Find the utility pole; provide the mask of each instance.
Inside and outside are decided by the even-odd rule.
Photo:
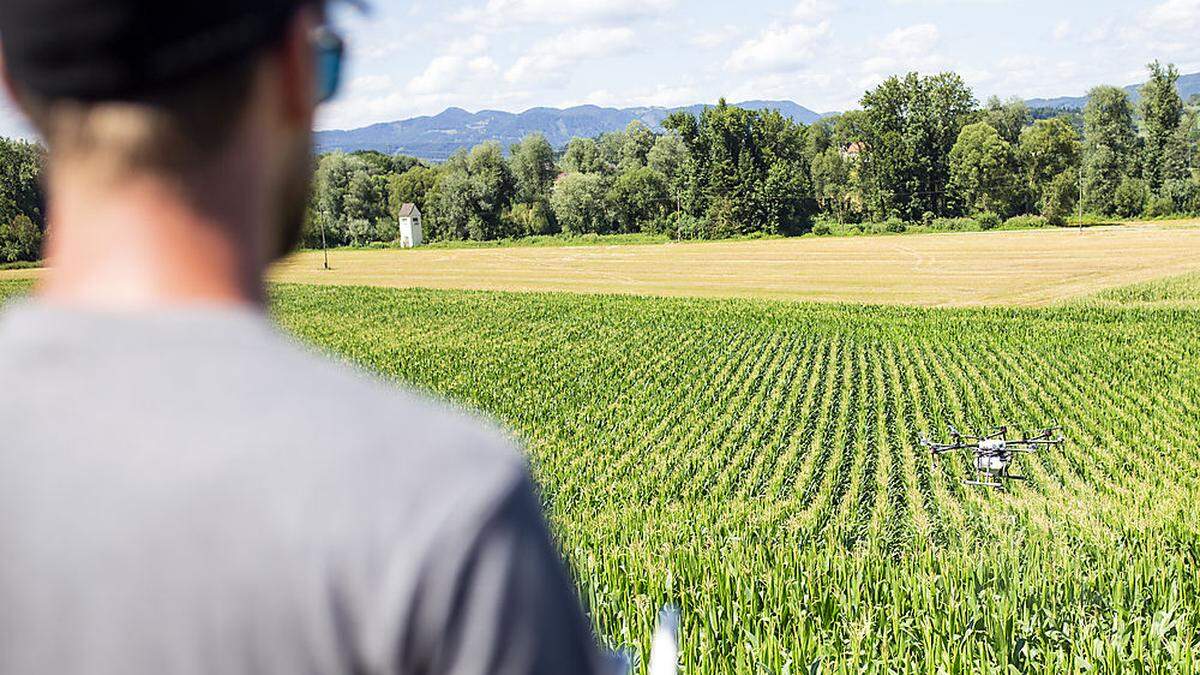
[[[321,225],[322,246],[324,258],[324,269],[329,272],[330,269],[329,264],[327,243],[326,242],[326,226],[325,217],[320,215]]]
[[[1084,184],[1084,169],[1081,162],[1080,170],[1079,189],[1078,212],[1078,227],[1081,234],[1083,230],[1083,211],[1085,191]]]

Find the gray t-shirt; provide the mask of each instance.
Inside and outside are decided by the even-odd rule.
[[[262,316],[248,311],[205,309],[123,316],[58,309],[27,301],[9,307],[0,318],[0,674],[187,675],[288,673],[470,674],[593,673],[598,668],[592,634],[545,526],[522,458],[502,436],[473,420],[317,357],[290,342]]]

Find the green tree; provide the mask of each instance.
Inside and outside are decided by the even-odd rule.
[[[557,231],[557,226],[549,201],[544,202],[514,204],[508,215],[511,225],[510,230],[516,236],[530,236],[551,234]]]
[[[575,235],[607,232],[609,228],[606,204],[606,190],[604,178],[597,174],[572,173],[562,177],[557,181],[551,198],[551,202],[555,216],[565,233]]]
[[[624,131],[603,133],[597,140],[596,144],[599,160],[597,172],[611,178],[619,171],[625,155],[627,137]]]
[[[608,209],[618,230],[624,233],[661,230],[661,226],[670,210],[671,199],[667,178],[653,169],[641,166],[619,176],[607,194]]]
[[[599,173],[604,169],[596,139],[584,138],[574,138],[568,144],[562,160],[562,170],[567,173]]]
[[[653,147],[647,155],[647,166],[663,175],[669,182],[674,183],[680,176],[687,158],[687,148],[679,134],[672,132],[667,132],[657,137]]]
[[[400,210],[404,204],[410,203],[414,204],[423,212],[428,211],[428,196],[436,184],[438,172],[427,167],[418,165],[401,174],[391,176],[388,185],[389,213],[393,219],[398,220]]]
[[[341,151],[323,155],[319,160],[314,178],[309,210],[316,230],[323,228],[329,245],[334,246],[345,244],[348,240],[345,235],[345,227],[349,220],[346,209],[346,201],[351,180],[357,172],[366,170],[368,165],[361,157],[353,157]],[[317,240],[320,236],[319,231],[314,233]]]
[[[510,149],[510,162],[515,181],[515,193],[514,198],[517,203],[529,204],[548,203],[551,188],[558,172],[555,160],[555,151],[543,134],[530,134]]]
[[[860,109],[846,112],[832,118],[832,144],[842,150],[846,150],[855,144],[865,144],[868,139],[867,126],[869,119],[866,113]]]
[[[1040,206],[1052,181],[1065,172],[1076,174],[1076,184],[1082,153],[1082,146],[1074,130],[1062,117],[1037,121],[1021,133],[1018,153],[1032,203]]]
[[[432,240],[464,240],[469,238],[472,229],[479,231],[483,227],[474,221],[480,220],[479,205],[483,198],[482,183],[471,176],[467,151],[461,150],[453,154],[441,168],[434,188],[426,195],[429,208],[425,215],[424,224],[428,229],[427,236]]]
[[[375,234],[375,229],[373,223],[366,219],[359,218],[348,221],[346,230],[350,245],[355,247],[362,246],[374,240]]]
[[[1098,213],[1112,216],[1115,212],[1114,197],[1118,188],[1126,178],[1137,173],[1138,141],[1132,105],[1126,92],[1118,88],[1103,86],[1092,90],[1085,110],[1084,177],[1085,207]]]
[[[656,138],[654,134],[644,123],[635,120],[628,125],[624,133],[624,137],[621,149],[621,156],[617,171],[624,173],[647,166],[648,156],[655,144]]]
[[[479,241],[516,236],[511,219],[507,218],[515,190],[515,179],[498,143],[488,142],[475,147],[469,152],[459,150],[442,166],[437,182],[427,197],[431,210],[426,216],[431,239],[467,239]]]
[[[1079,177],[1077,172],[1072,169],[1063,172],[1049,181],[1042,193],[1040,205],[1041,213],[1051,224],[1061,226],[1066,224],[1068,220],[1076,211],[1079,195]]]
[[[424,162],[417,158],[401,154],[392,155],[390,169],[387,173],[401,175],[415,168],[420,167],[428,168]]]
[[[1012,216],[1018,203],[1019,185],[1017,177],[1017,157],[1012,147],[989,123],[981,122],[964,127],[951,152],[951,186],[968,213],[993,212],[1005,217]]]
[[[359,160],[368,168],[369,173],[377,175],[386,175],[394,172],[393,167],[393,158],[375,150],[358,150],[350,153],[350,156]]]
[[[1143,215],[1151,198],[1151,193],[1147,181],[1139,178],[1125,177],[1118,186],[1113,196],[1113,211],[1116,215],[1126,218],[1133,218]]]
[[[989,100],[981,115],[983,121],[995,128],[1003,139],[1014,146],[1018,143],[1023,130],[1033,122],[1032,114],[1026,103],[1018,98],[1012,98],[1002,102],[999,97],[992,96]]]
[[[44,151],[39,145],[18,140],[0,139],[0,223],[8,224],[22,214],[37,226],[44,225],[43,205],[44,199],[41,183],[44,161]]]
[[[1152,191],[1157,192],[1165,181],[1187,177],[1187,160],[1186,135],[1180,133],[1184,110],[1184,104],[1178,90],[1179,71],[1174,64],[1164,66],[1157,61],[1148,65],[1150,79],[1141,89],[1140,109],[1145,139],[1142,173]]]
[[[851,169],[850,162],[838,148],[830,146],[813,159],[811,168],[813,193],[821,210],[830,214],[840,222],[846,222],[852,209],[853,199],[851,183]]]
[[[26,214],[19,214],[10,222],[6,223],[0,222],[0,262],[10,263],[23,261],[34,262],[39,259],[42,241],[42,231]]]
[[[911,221],[920,220],[926,212],[944,216],[952,210],[953,201],[949,199],[950,153],[962,129],[975,113],[976,103],[973,94],[958,75],[949,72],[925,78],[911,72],[906,77],[892,77],[863,97],[861,172],[863,189],[870,208],[876,218],[898,217]]]
[[[515,194],[516,180],[499,144],[495,142],[487,142],[473,148],[469,157],[469,172],[473,180],[478,182],[477,217],[468,229],[471,240],[486,240],[512,236],[514,233],[505,230],[503,216],[511,204]]]
[[[687,113],[673,114],[663,125],[678,134],[688,148],[688,158],[685,163],[680,200],[690,214],[709,223],[709,233],[717,237],[759,231],[778,232],[799,230],[815,206],[808,181],[809,167],[805,159],[805,128],[774,111],[750,111],[730,106],[724,100],[702,112],[699,119]]]
[[[388,214],[388,199],[387,180],[385,176],[371,173],[364,167],[354,172],[350,177],[343,203],[343,214],[347,221],[356,221],[361,220],[373,223]]]

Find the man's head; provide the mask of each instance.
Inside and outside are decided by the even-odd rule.
[[[216,212],[229,206],[213,201],[230,198],[249,181],[270,198],[254,220],[271,227],[272,246],[280,253],[294,245],[302,220],[311,170],[311,132],[315,105],[320,97],[318,31],[324,19],[322,0],[6,0],[0,4],[0,31],[7,86],[50,148],[52,168],[116,184],[147,176],[171,184],[198,210]]]

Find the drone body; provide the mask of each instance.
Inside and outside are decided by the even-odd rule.
[[[1044,448],[1061,445],[1065,440],[1059,433],[1059,427],[1049,428],[1033,434],[1024,434],[1018,439],[1009,438],[1008,427],[1001,427],[987,435],[965,435],[950,427],[951,443],[936,443],[928,439],[921,439],[921,445],[930,450],[935,458],[951,452],[968,452],[974,455],[975,480],[963,481],[967,484],[999,489],[1007,487],[1011,480],[1025,480],[1024,476],[1011,474],[1011,467],[1017,455],[1035,453]]]

